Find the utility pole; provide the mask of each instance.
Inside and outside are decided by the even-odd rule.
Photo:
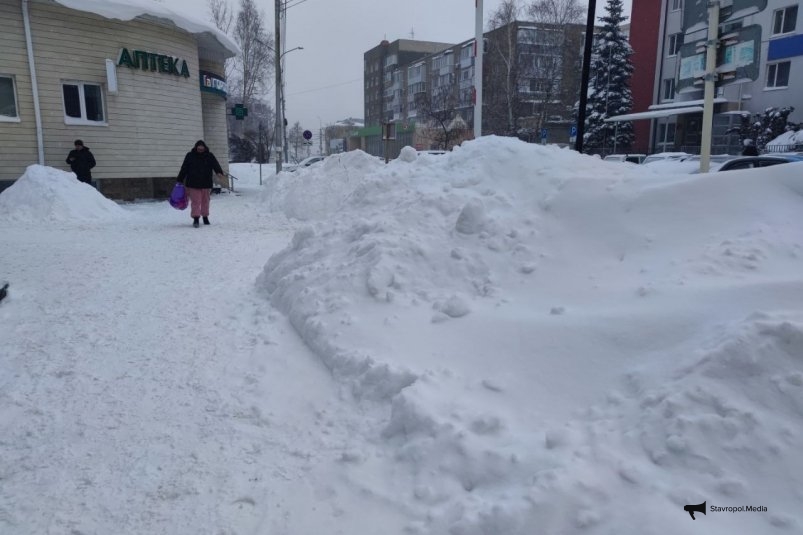
[[[280,173],[282,169],[282,146],[283,118],[281,104],[281,92],[282,84],[281,61],[280,20],[281,16],[282,0],[275,0],[275,44],[274,48],[275,56],[275,85],[276,101],[275,108],[276,120],[274,136],[275,151],[276,173]],[[278,144],[275,140],[279,140]]]
[[[709,171],[712,140],[713,122],[713,112],[716,74],[716,56],[718,41],[719,17],[720,6],[718,0],[710,0],[709,5],[708,37],[706,44],[706,60],[703,116],[700,161],[700,172],[705,173]]]
[[[583,64],[582,68],[581,83],[577,124],[577,136],[575,144],[575,148],[577,152],[582,153],[586,112],[592,46],[594,37],[594,26],[596,7],[596,0],[589,0],[584,48]]]
[[[475,0],[475,41],[474,90],[474,138],[477,139],[481,136],[482,120],[483,90],[483,55],[484,51],[483,28],[483,0]]]

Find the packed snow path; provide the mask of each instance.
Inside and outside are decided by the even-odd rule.
[[[344,533],[371,520],[368,510],[350,518],[339,505],[343,490],[331,488],[329,468],[349,434],[348,419],[360,419],[353,406],[346,410],[328,371],[301,342],[284,317],[273,311],[264,296],[257,296],[254,281],[269,256],[288,242],[289,231],[252,212],[247,198],[226,194],[212,199],[211,226],[193,229],[188,212],[176,213],[165,203],[129,204],[130,220],[95,223],[58,223],[4,233],[1,274],[11,282],[11,294],[0,309],[3,328],[0,382],[0,530],[1,534],[310,533],[326,524],[333,533]]]

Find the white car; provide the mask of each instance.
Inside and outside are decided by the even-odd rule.
[[[302,160],[296,164],[283,164],[282,169],[283,171],[294,172],[300,168],[308,167],[316,163],[324,160],[326,158],[323,156],[312,156]]]
[[[645,165],[655,162],[676,161],[683,161],[693,155],[683,152],[664,152],[649,155],[643,160],[642,164]]]

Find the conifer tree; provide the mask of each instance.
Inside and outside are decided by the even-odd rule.
[[[617,151],[626,150],[631,146],[634,138],[632,122],[605,123],[603,119],[629,113],[632,109],[632,94],[630,88],[630,80],[633,70],[631,59],[633,50],[621,29],[624,20],[622,0],[608,0],[605,8],[606,14],[599,19],[603,26],[596,34],[592,49],[591,69],[591,78],[589,82],[584,139],[584,146],[591,151],[612,151],[615,145]]]

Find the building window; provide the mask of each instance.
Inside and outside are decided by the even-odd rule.
[[[674,100],[675,90],[675,78],[665,79],[663,82],[663,100]]]
[[[657,146],[658,150],[665,151],[671,150],[674,146],[676,130],[676,123],[662,123],[658,125],[658,133]]]
[[[668,56],[674,56],[678,54],[683,43],[683,33],[676,33],[669,36]]]
[[[15,122],[19,122],[19,117],[17,104],[14,78],[10,76],[0,75],[0,121]]]
[[[62,87],[65,117],[65,123],[70,124],[105,124],[103,93],[101,85],[79,82],[63,82]]]
[[[788,61],[767,65],[767,79],[766,88],[784,88],[788,86],[791,62],[789,61]]]
[[[676,11],[681,9],[682,7],[682,0],[672,0],[672,11]]]
[[[777,35],[791,33],[795,31],[798,12],[798,6],[794,5],[781,9],[775,10],[773,17],[773,28],[772,35]]]

